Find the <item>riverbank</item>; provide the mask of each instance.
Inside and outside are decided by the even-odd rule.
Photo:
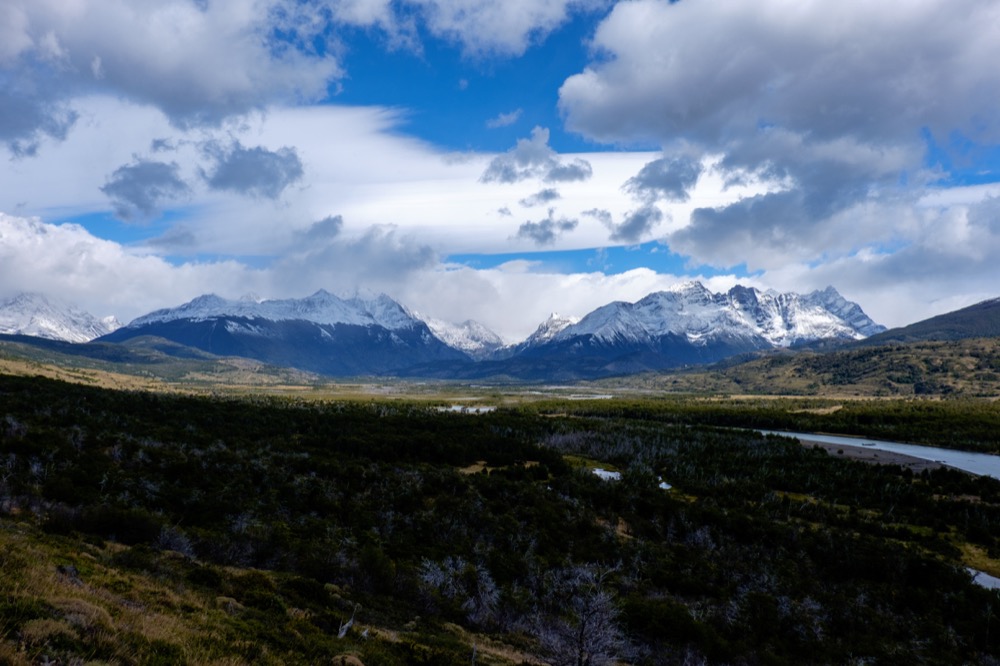
[[[810,439],[798,438],[804,446],[817,447],[823,448],[831,455],[872,464],[900,465],[911,469],[915,474],[925,470],[933,470],[945,466],[935,461],[919,458],[899,453],[858,445],[847,445],[839,443],[831,443]]]

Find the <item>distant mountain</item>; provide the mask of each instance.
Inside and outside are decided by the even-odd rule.
[[[504,346],[504,341],[501,337],[482,324],[473,320],[467,320],[459,324],[455,324],[428,317],[421,317],[437,338],[449,346],[465,353],[474,359],[479,360],[489,357]]]
[[[614,302],[596,309],[578,321],[552,315],[526,341],[498,351],[490,361],[469,365],[419,369],[436,377],[484,378],[491,377],[518,380],[569,381],[712,363],[741,354],[803,345],[820,340],[858,340],[885,330],[866,315],[857,304],[847,301],[833,287],[807,294],[765,292],[739,285],[722,294],[713,293],[697,282],[688,282],[665,291],[653,293],[634,303]]]
[[[4,329],[10,333],[58,331],[61,339],[88,340],[98,335],[97,343],[120,343],[144,338],[170,341],[163,352],[172,356],[194,358],[202,352],[225,357],[241,357],[328,376],[386,375],[454,379],[506,378],[512,381],[569,381],[701,365],[756,352],[809,345],[824,341],[856,341],[885,331],[854,303],[845,300],[833,287],[803,295],[737,286],[724,293],[713,293],[698,282],[689,282],[647,296],[634,303],[615,302],[602,306],[578,320],[553,314],[521,343],[505,346],[497,335],[473,320],[454,325],[431,319],[425,321],[385,294],[339,297],[322,290],[306,298],[266,300],[254,297],[231,300],[207,294],[177,307],[157,310],[110,332],[86,313],[23,297],[3,312],[19,314],[21,324]]]
[[[450,347],[434,336],[426,324],[386,295],[343,298],[321,290],[304,299],[261,300],[254,298],[230,300],[214,295],[201,296],[179,307],[159,310],[132,321],[129,325],[101,338],[100,342],[120,342],[142,336],[154,336],[221,356],[241,356],[269,363],[332,376],[379,375],[399,373],[411,366],[442,361],[471,362],[466,354]]]
[[[933,317],[904,327],[888,330],[867,339],[864,344],[883,344],[893,342],[950,341],[970,338],[993,337],[1000,337],[1000,298],[983,301],[962,309]]]
[[[737,286],[723,294],[713,293],[697,282],[687,282],[665,291],[653,293],[634,303],[616,302],[600,307],[576,322],[550,318],[524,343],[507,363],[506,374],[518,377],[537,377],[539,373],[553,374],[562,379],[608,376],[710,363],[739,354],[778,347],[788,347],[821,339],[860,339],[884,329],[867,317],[856,304],[846,301],[833,287],[805,295],[790,293],[762,292],[753,288]]]
[[[687,282],[668,290],[650,294],[636,303],[615,302],[594,310],[577,323],[565,327],[540,343],[555,344],[585,337],[606,345],[655,342],[668,336],[695,346],[709,347],[716,343],[730,341],[737,346],[753,348],[786,347],[821,339],[861,339],[885,330],[866,316],[856,304],[847,301],[832,287],[803,296],[793,293],[761,292],[754,288],[737,286],[722,294],[713,293],[697,282]]]
[[[564,329],[579,322],[579,317],[565,317],[553,312],[546,320],[542,322],[528,338],[518,343],[498,348],[486,359],[479,360],[502,360],[509,359],[520,354],[529,349],[546,343]]]
[[[23,293],[4,301],[0,301],[0,334],[11,335],[21,335],[77,343],[84,343],[118,329],[122,325],[113,317],[99,319],[90,314],[57,299],[34,293]]]

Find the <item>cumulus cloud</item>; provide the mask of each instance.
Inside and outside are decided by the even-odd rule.
[[[344,225],[343,216],[338,215],[334,216],[328,216],[314,223],[307,230],[297,233],[297,243],[306,248],[313,248],[319,245],[324,245],[335,238],[340,235]]]
[[[120,167],[113,172],[105,185],[100,188],[113,202],[117,216],[124,220],[132,220],[138,217],[149,217],[155,215],[162,202],[174,200],[188,193],[191,189],[180,176],[178,164],[138,159],[134,163]]]
[[[527,221],[520,226],[517,233],[517,238],[529,239],[538,245],[552,245],[559,235],[573,231],[578,225],[578,221],[565,218],[556,219],[554,209],[550,208],[546,218],[537,222]]]
[[[45,137],[61,139],[76,119],[72,100],[84,95],[109,93],[161,109],[177,127],[216,126],[231,117],[276,104],[323,100],[345,75],[338,56],[345,49],[339,38],[345,27],[372,28],[387,36],[389,46],[421,52],[420,37],[424,34],[454,42],[470,57],[508,57],[520,55],[578,14],[604,8],[606,0],[410,0],[160,0],[135,4],[100,0],[61,2],[32,0],[5,0],[0,6],[0,138],[16,155],[33,155]],[[496,119],[507,123],[509,115]]]
[[[0,213],[0,283],[7,289],[57,294],[63,299],[99,316],[113,314],[125,321],[157,308],[176,305],[205,292],[207,284],[220,293],[242,294],[249,290],[266,291],[269,286],[264,273],[234,261],[199,263],[192,262],[177,266],[157,257],[131,253],[119,244],[94,237],[81,226],[73,224],[54,225],[32,218],[21,218]]]
[[[750,4],[729,0],[712,3],[667,3],[639,0],[618,4],[596,32],[592,48],[608,55],[565,82],[559,100],[571,127],[608,140],[687,137],[699,143],[717,144],[775,126],[826,141],[852,135],[869,142],[913,139],[914,130],[925,126],[937,131],[965,130],[971,132],[999,105],[1000,71],[976,65],[1000,55],[995,33],[982,27],[998,23],[1000,8],[990,0],[926,1],[904,13],[891,5],[852,0],[832,5],[814,2],[791,11],[781,0],[767,0]],[[983,127],[995,140],[999,127]]]
[[[550,203],[561,198],[560,193],[553,188],[546,188],[518,201],[524,207],[533,207]]]
[[[296,250],[281,257],[273,266],[273,278],[284,288],[308,293],[319,285],[339,290],[365,288],[390,292],[419,272],[432,269],[438,262],[437,253],[430,247],[389,225],[378,225],[368,228],[360,236],[344,237],[340,232],[342,219],[338,216],[328,218],[313,225],[304,235],[313,241],[308,244],[300,244]]]
[[[735,258],[737,248],[750,242],[763,267],[790,261],[793,247],[811,262],[830,255],[827,239],[836,238],[841,252],[853,253],[866,244],[865,233],[839,236],[848,213],[862,207],[912,204],[921,185],[947,174],[929,173],[925,165],[928,135],[947,145],[949,137],[959,136],[966,145],[996,145],[1000,138],[1000,70],[980,64],[1000,59],[1000,40],[982,25],[1000,25],[1000,6],[988,0],[931,1],[900,12],[896,6],[852,0],[836,4],[808,3],[792,11],[780,0],[665,3],[651,0],[618,3],[596,31],[592,46],[596,58],[584,71],[567,79],[560,91],[560,106],[570,129],[604,142],[658,141],[667,153],[679,147],[692,158],[718,157],[716,170],[723,179],[734,184],[747,176],[780,184],[770,195],[703,210],[692,216],[692,226],[669,239],[707,262]],[[651,165],[625,187],[641,198],[680,196],[691,176],[670,168],[661,174]],[[906,232],[891,218],[876,223],[890,234]]]
[[[275,102],[319,99],[326,96],[328,85],[343,74],[338,63],[327,48],[316,48],[327,40],[330,24],[321,5],[293,0],[221,0],[200,5],[189,0],[165,0],[136,4],[90,0],[70,2],[40,2],[36,0],[6,0],[0,20],[0,74],[7,99],[0,100],[0,108],[13,110],[0,116],[0,137],[23,150],[35,146],[42,135],[61,136],[73,120],[72,99],[82,95],[107,92],[162,109],[177,126],[214,125],[230,116],[265,107]]]
[[[519,108],[507,113],[502,113],[486,122],[486,127],[492,129],[510,126],[517,122],[523,113],[522,109]]]
[[[559,156],[548,144],[550,134],[548,128],[534,127],[530,139],[519,139],[515,147],[506,153],[496,156],[490,163],[479,180],[484,183],[515,183],[530,179],[536,179],[546,182],[563,182],[584,181],[592,176],[593,171],[589,162],[578,157],[565,164]]]
[[[647,205],[626,214],[625,219],[619,224],[614,224],[610,215],[601,215],[607,211],[597,211],[595,216],[607,225],[611,232],[609,240],[628,243],[638,243],[654,229],[662,221],[664,216],[661,210],[654,205]]]
[[[702,171],[700,161],[683,156],[670,158],[665,157],[648,163],[634,176],[625,183],[624,190],[649,203],[661,199],[680,202],[687,201],[690,197],[690,191],[696,183]]]
[[[519,55],[524,53],[531,44],[540,41],[567,21],[572,13],[597,9],[609,4],[604,0],[506,0],[500,3],[493,0],[409,0],[405,5],[419,9],[427,29],[433,34],[458,43],[467,54],[476,56],[493,55]]]
[[[273,152],[261,146],[246,148],[237,141],[228,147],[223,147],[214,141],[206,144],[204,152],[215,161],[212,171],[204,173],[204,178],[210,188],[217,190],[226,190],[250,196],[277,199],[286,188],[302,178],[304,170],[295,148],[283,147]]]

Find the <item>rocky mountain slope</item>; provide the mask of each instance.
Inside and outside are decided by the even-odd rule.
[[[98,318],[58,299],[34,293],[23,293],[0,302],[0,334],[30,336],[77,343],[86,342],[116,330],[122,325],[113,317]]]
[[[466,354],[447,345],[434,336],[426,324],[388,296],[342,298],[321,290],[304,299],[261,300],[250,298],[229,300],[213,295],[202,296],[178,307],[153,312],[102,338],[101,342],[120,342],[142,336],[155,336],[222,356],[241,356],[273,364],[333,376],[394,374],[414,365],[443,361],[468,361]]]

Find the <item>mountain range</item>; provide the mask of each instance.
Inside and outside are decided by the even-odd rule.
[[[250,296],[235,301],[207,294],[180,306],[154,311],[122,326],[110,321],[103,322],[73,308],[37,297],[22,296],[7,302],[0,311],[4,334],[39,335],[76,342],[121,343],[138,339],[157,338],[219,356],[237,356],[331,376],[380,375],[443,378],[507,377],[518,380],[575,380],[710,363],[740,354],[826,341],[859,341],[886,330],[871,320],[857,304],[847,301],[833,287],[803,295],[737,286],[724,293],[714,293],[695,281],[648,295],[635,303],[612,302],[578,319],[553,315],[523,342],[505,346],[500,337],[475,320],[454,324],[419,315],[384,294],[341,297],[322,290],[306,298],[266,300]]]
[[[60,300],[35,293],[23,293],[6,300],[0,301],[0,334],[9,335],[20,335],[78,343],[86,342],[109,333],[121,327],[121,323],[113,316],[100,319]]]

